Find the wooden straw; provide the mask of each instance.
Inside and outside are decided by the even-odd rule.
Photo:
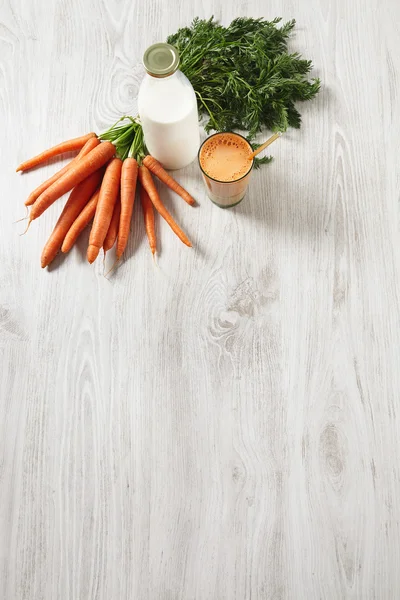
[[[271,144],[283,134],[280,132],[278,132],[274,134],[267,140],[262,145],[249,155],[248,159],[251,160],[257,155]]]

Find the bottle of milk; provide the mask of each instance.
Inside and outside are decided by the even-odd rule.
[[[147,72],[140,86],[138,98],[138,110],[143,129],[145,142],[149,153],[161,163],[166,169],[179,169],[189,164],[196,158],[200,143],[200,137],[196,96],[190,82],[182,72],[178,70],[179,64],[179,55],[176,48],[166,43],[158,43],[149,47],[144,54],[143,60],[144,66]]]

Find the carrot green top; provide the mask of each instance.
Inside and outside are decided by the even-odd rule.
[[[123,160],[128,157],[134,157],[140,165],[142,160],[148,152],[145,146],[142,127],[139,121],[138,117],[123,116],[109,129],[100,135],[99,139],[112,142],[116,148],[117,156]]]

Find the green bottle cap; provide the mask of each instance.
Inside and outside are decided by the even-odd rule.
[[[145,52],[143,58],[143,63],[146,70],[149,75],[160,78],[170,76],[178,69],[180,60],[178,50],[173,46],[166,43],[157,43],[150,46]]]

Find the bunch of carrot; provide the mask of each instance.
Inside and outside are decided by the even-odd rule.
[[[66,141],[49,149],[19,165],[16,171],[26,171],[43,164],[53,157],[74,151],[78,152],[72,161],[35,189],[24,203],[30,209],[28,226],[59,198],[68,192],[70,194],[51,235],[42,251],[41,264],[43,268],[49,265],[60,250],[65,253],[70,250],[85,227],[93,220],[87,252],[87,260],[92,264],[102,248],[105,253],[116,244],[117,262],[122,257],[127,245],[138,180],[145,227],[152,255],[156,253],[156,240],[154,220],[154,207],[183,243],[190,247],[191,243],[166,209],[157,191],[152,175],[156,176],[190,205],[194,205],[194,198],[167,173],[156,159],[146,153],[140,126],[132,118],[128,126],[114,126],[99,137],[93,133]]]

